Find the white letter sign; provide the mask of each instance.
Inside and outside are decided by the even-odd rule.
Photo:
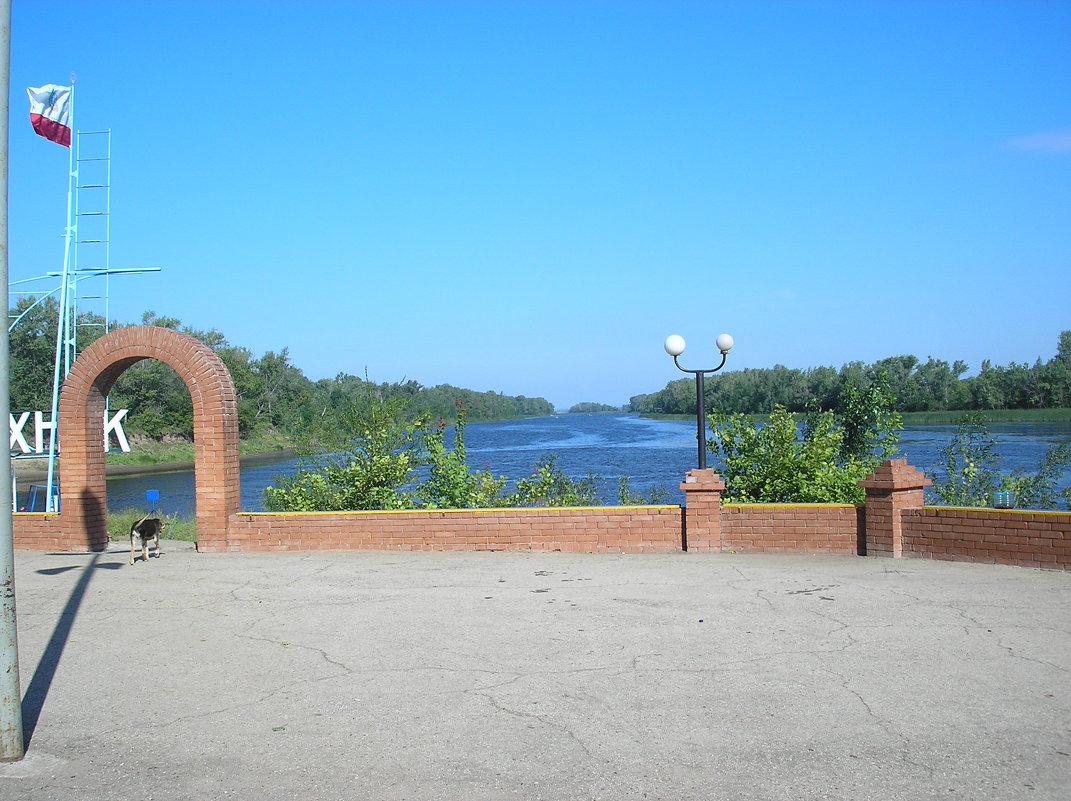
[[[9,450],[13,451],[17,450],[24,454],[46,454],[48,449],[48,433],[53,427],[53,422],[45,422],[43,412],[37,411],[32,413],[34,421],[34,443],[32,448],[27,439],[23,429],[30,418],[31,412],[22,412],[17,419],[13,413],[9,414]],[[103,420],[103,450],[108,451],[109,438],[113,433],[120,450],[124,452],[130,452],[130,446],[121,422],[128,412],[127,408],[115,411],[110,420],[106,416]]]

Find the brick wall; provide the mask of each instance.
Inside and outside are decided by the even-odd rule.
[[[238,513],[230,519],[228,541],[212,540],[198,542],[199,551],[363,549],[376,550],[556,550],[586,552],[671,552],[683,549],[685,509],[677,506],[583,508],[326,513]],[[915,507],[900,512],[901,556],[1071,570],[1071,513],[932,507]],[[727,504],[721,507],[718,552],[757,552],[866,554],[865,507],[833,504]],[[69,549],[60,514],[18,513],[12,516],[16,547],[44,550]],[[700,541],[710,542],[709,531]]]
[[[679,551],[681,547],[681,507],[677,506],[606,507],[327,513],[238,513],[231,518],[226,551],[356,549],[379,550],[547,550],[630,553]]]
[[[60,515],[53,513],[36,513],[20,512],[12,514],[13,542],[15,547],[36,550],[70,550],[64,547],[66,538],[63,533],[63,528],[61,524]]]
[[[903,517],[903,555],[948,560],[993,563],[1032,567],[1071,569],[1071,513],[941,507],[923,507],[905,510]]]
[[[748,553],[755,552],[859,554],[862,543],[863,508],[848,504],[727,504],[722,507],[721,520],[722,527],[721,542],[723,551]]]

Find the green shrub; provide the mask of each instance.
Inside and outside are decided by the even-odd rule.
[[[932,490],[945,506],[986,507],[993,503],[993,493],[997,491],[1013,492],[1015,496],[1015,507],[1031,509],[1055,509],[1062,502],[1066,508],[1071,508],[1071,488],[1060,491],[1056,488],[1063,470],[1071,463],[1071,445],[1064,443],[1051,445],[1034,472],[1017,470],[1006,474],[999,472],[1000,459],[996,451],[996,442],[989,428],[989,420],[983,412],[973,411],[962,415],[954,437],[942,450],[944,469],[927,471],[932,481]]]
[[[846,383],[839,399],[838,410],[814,411],[807,414],[801,430],[794,415],[778,404],[765,423],[759,423],[744,414],[723,415],[715,412],[708,416],[714,434],[707,447],[720,456],[726,488],[724,496],[728,501],[750,503],[863,503],[866,494],[858,484],[884,459],[895,453],[900,434],[900,415],[892,409],[894,398],[887,388],[884,376],[879,377],[863,390],[851,382]]]

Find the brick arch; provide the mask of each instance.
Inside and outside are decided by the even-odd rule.
[[[102,444],[105,398],[118,377],[132,365],[144,359],[156,359],[169,365],[186,384],[192,399],[195,455],[195,495],[198,550],[220,551],[226,549],[228,520],[240,507],[237,398],[229,370],[215,352],[195,338],[173,330],[156,327],[135,326],[118,329],[102,336],[79,354],[62,387],[59,402],[61,517],[64,545],[73,549],[103,550],[107,545],[105,464]]]

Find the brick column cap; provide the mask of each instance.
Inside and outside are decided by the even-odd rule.
[[[700,470],[696,469],[685,472],[685,479],[680,485],[681,490],[687,492],[720,492],[725,489],[725,482],[711,469]]]
[[[864,480],[857,483],[863,488],[883,491],[896,490],[918,489],[931,485],[932,481],[916,468],[908,464],[906,459],[890,459],[883,462]]]

